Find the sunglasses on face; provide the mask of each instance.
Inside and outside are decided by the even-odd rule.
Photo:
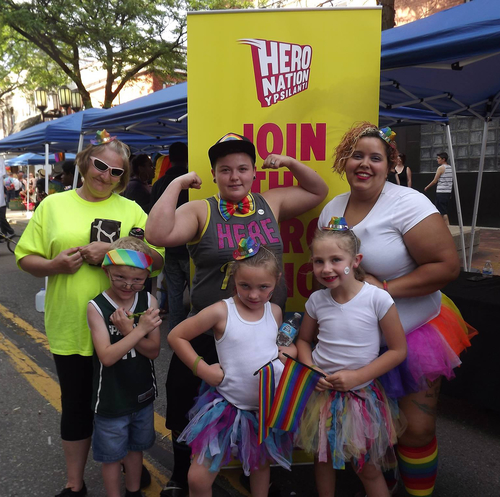
[[[120,177],[124,173],[124,169],[112,167],[110,166],[100,159],[91,156],[90,158],[94,166],[97,170],[101,172],[106,172],[109,168],[111,176],[116,177]]]

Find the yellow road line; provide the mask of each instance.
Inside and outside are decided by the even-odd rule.
[[[7,318],[20,328],[24,330],[36,343],[42,346],[46,349],[49,350],[48,340],[45,334],[40,331],[19,317],[14,314],[5,307],[0,304],[0,314]]]
[[[61,413],[60,394],[59,385],[50,376],[6,338],[0,332],[0,349],[6,352],[17,371],[24,376],[26,380]],[[26,332],[36,343],[49,350],[48,340],[46,335],[16,315],[0,304],[0,314],[4,316]],[[156,497],[166,482],[166,478],[150,463],[145,459],[144,463],[152,475],[152,483],[145,493],[147,497],[154,494]],[[241,485],[239,481],[240,471],[236,470],[222,470],[222,476],[228,480],[232,486],[242,494],[246,496],[250,495]],[[154,417],[155,431],[163,438],[171,439],[171,431],[165,427],[165,418],[155,412]],[[157,487],[154,483],[159,483],[162,487]]]
[[[27,381],[60,413],[61,411],[60,392],[59,385],[41,368],[1,333],[0,334],[0,351],[5,352],[12,365],[21,376]],[[152,477],[152,483],[147,489],[143,491],[147,497],[157,497],[168,479],[151,463],[145,458],[144,463],[150,472]]]

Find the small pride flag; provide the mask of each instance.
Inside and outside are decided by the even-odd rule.
[[[274,399],[271,411],[266,421],[267,428],[275,428],[287,431],[295,431],[306,404],[319,379],[325,375],[297,361],[286,354],[287,360]]]
[[[266,425],[266,420],[269,414],[273,400],[275,387],[274,376],[274,369],[271,361],[259,370],[259,427],[258,440],[259,446],[269,434],[269,429]]]

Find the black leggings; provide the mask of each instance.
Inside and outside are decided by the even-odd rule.
[[[93,360],[92,356],[71,355],[67,356],[53,354],[58,376],[61,392],[62,415],[61,422],[61,438],[66,441],[77,441],[86,439],[91,437],[93,430],[93,413],[92,408]]]

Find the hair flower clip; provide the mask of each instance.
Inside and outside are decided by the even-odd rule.
[[[251,257],[256,255],[260,247],[261,243],[255,240],[251,237],[247,237],[240,240],[238,247],[238,249],[233,252],[233,256],[235,260],[240,260]]]
[[[346,231],[350,229],[344,217],[332,217],[327,226],[320,228],[324,231]]]
[[[99,145],[103,145],[109,143],[113,141],[118,137],[114,136],[110,136],[110,134],[104,129],[101,131],[97,131],[96,133],[96,137],[94,140],[90,140],[91,144],[96,146]]]
[[[395,142],[394,141],[396,136],[396,132],[392,131],[390,127],[387,127],[383,128],[378,130],[378,131],[381,138],[388,143],[391,147],[395,148],[396,146]]]

